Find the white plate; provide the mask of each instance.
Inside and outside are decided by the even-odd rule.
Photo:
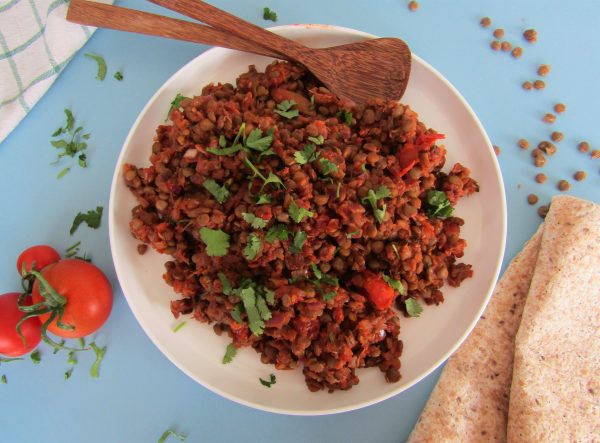
[[[434,370],[458,347],[472,329],[487,303],[498,275],[505,245],[506,213],[504,190],[499,168],[488,137],[473,111],[452,85],[423,60],[414,55],[410,82],[402,101],[416,110],[425,124],[447,135],[445,142],[448,149],[446,171],[457,161],[470,168],[481,189],[479,193],[460,201],[455,213],[466,221],[461,234],[469,242],[463,261],[474,265],[474,277],[465,281],[458,289],[444,287],[445,303],[437,307],[426,307],[419,319],[401,319],[401,338],[404,343],[400,383],[387,383],[378,368],[358,370],[360,383],[349,391],[309,393],[300,369],[292,371],[276,371],[273,366],[262,364],[254,349],[242,349],[231,364],[223,365],[221,360],[229,340],[225,335],[218,337],[207,324],[190,321],[176,334],[171,330],[175,323],[169,308],[169,301],[177,297],[162,279],[166,257],[150,251],[141,257],[136,250],[137,241],[130,234],[129,223],[135,200],[124,184],[121,173],[123,163],[147,166],[156,127],[163,122],[170,102],[178,92],[186,95],[199,94],[202,87],[211,82],[232,82],[253,63],[261,70],[270,62],[269,58],[218,48],[214,48],[200,55],[178,71],[152,97],[132,127],[119,156],[112,184],[109,209],[109,231],[112,254],[119,281],[132,311],[151,340],[181,370],[207,388],[227,398],[252,407],[273,412],[303,415],[320,415],[352,410],[378,402],[404,391]],[[274,31],[312,47],[327,46],[356,42],[374,36],[346,28],[317,25],[296,25],[272,28]],[[259,377],[266,378],[269,373],[276,373],[277,383],[269,389],[259,384]]]

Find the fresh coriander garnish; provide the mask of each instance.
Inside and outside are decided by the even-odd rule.
[[[269,20],[275,22],[276,22],[278,17],[277,16],[276,12],[272,11],[269,7],[264,7],[263,10],[263,19],[265,20]]]
[[[268,222],[268,221],[251,213],[247,213],[243,212],[242,215],[243,220],[250,224],[252,228],[257,229],[261,229],[265,228]]]
[[[40,364],[41,360],[41,355],[39,350],[36,350],[30,354],[30,358],[33,363],[36,364]]]
[[[75,119],[71,110],[65,108],[64,112],[66,116],[66,124],[58,128],[51,136],[54,138],[66,133],[66,138],[58,140],[51,140],[51,145],[56,148],[62,150],[58,155],[56,160],[51,164],[56,164],[64,157],[78,157],[78,164],[82,167],[87,167],[87,157],[83,151],[88,147],[86,140],[90,139],[90,133],[82,134],[83,128],[81,125],[74,129]],[[57,176],[57,179],[60,179],[70,171],[71,167],[64,167]]]
[[[185,320],[180,322],[171,330],[175,333],[176,333],[180,330],[185,326],[187,322]]]
[[[439,191],[431,189],[426,192],[426,201],[428,206],[426,209],[426,213],[428,217],[432,217],[447,218],[452,214],[454,209],[451,205],[446,195],[443,191]]]
[[[268,131],[266,136],[259,128],[255,128],[247,137],[244,137],[244,146],[248,148],[262,152],[266,151],[270,146],[272,142],[273,138],[273,131]]]
[[[364,204],[368,202],[371,206],[375,217],[380,224],[384,219],[387,206],[386,204],[383,204],[381,209],[378,208],[378,200],[390,197],[391,195],[390,191],[386,186],[382,185],[375,191],[372,189],[369,190],[367,196],[360,201]]]
[[[243,252],[244,257],[249,261],[254,260],[259,252],[262,245],[262,242],[259,236],[253,234],[248,235],[248,240]]]
[[[125,78],[124,77],[123,75],[120,71],[116,71],[118,72],[115,72],[114,77],[116,80],[121,81]]]
[[[90,228],[97,229],[100,225],[103,212],[103,207],[99,206],[94,210],[88,210],[85,214],[80,212],[76,215],[69,232],[72,236],[78,228],[81,223],[85,222]]]
[[[97,76],[96,74],[96,79],[100,81],[103,81],[106,75],[107,71],[107,67],[105,59],[102,56],[94,54],[88,53],[84,53],[84,56],[95,61],[97,63],[98,67]]]
[[[5,374],[3,374],[1,378],[2,385],[3,384],[7,384],[7,378]]]
[[[256,204],[258,204],[258,205],[271,203],[272,200],[271,195],[267,194],[260,194],[258,197]]]
[[[241,315],[242,314],[243,304],[239,302],[230,313],[232,317],[237,323],[242,324],[243,322]]]
[[[265,239],[268,243],[273,243],[277,239],[283,241],[287,240],[290,234],[286,226],[282,224],[275,224],[268,230]]]
[[[274,110],[274,112],[288,119],[293,119],[299,115],[299,109],[290,109],[297,104],[294,100],[285,100],[277,104],[277,109]]]
[[[248,317],[249,327],[253,334],[258,336],[262,334],[265,326],[264,322],[267,318],[262,318],[257,306],[257,297],[255,289],[251,286],[250,287],[242,288],[238,291],[238,294],[242,300],[246,312]],[[268,312],[268,319],[271,316],[270,312]]]
[[[260,383],[268,388],[269,388],[274,384],[276,384],[276,377],[275,375],[271,373],[269,376],[269,380],[268,381],[261,378],[259,378]]]
[[[352,122],[352,114],[350,111],[344,110],[340,110],[336,115],[336,116],[340,121],[345,123],[346,125],[350,126]]]
[[[225,185],[221,186],[215,181],[211,179],[208,179],[203,182],[203,187],[213,195],[213,196],[219,203],[224,204],[229,197],[229,191]]]
[[[232,294],[232,288],[231,284],[229,280],[225,274],[219,271],[218,276],[218,277],[221,283],[222,287],[223,294],[228,295]]]
[[[310,136],[309,135],[308,140],[316,145],[322,145],[324,141],[324,139],[323,135],[320,134],[318,137],[314,137]]]
[[[73,370],[73,368],[71,368],[67,370],[64,374],[64,379],[65,381],[69,379],[71,377]]]
[[[314,213],[311,211],[301,207],[298,207],[293,200],[292,201],[289,207],[289,213],[293,221],[297,223],[301,223],[304,218],[307,217],[311,218],[314,217]]]
[[[231,155],[241,150],[243,146],[239,142],[240,138],[245,134],[245,123],[242,123],[231,146],[227,148],[227,142],[224,135],[219,136],[219,147],[222,149],[208,148],[207,151],[217,155]]]
[[[320,158],[319,161],[320,166],[321,164],[322,174],[326,176],[331,174],[332,173],[336,173],[338,172],[338,168],[336,164],[325,158]]]
[[[419,317],[422,312],[423,308],[421,306],[418,301],[411,297],[405,300],[405,304],[407,312],[410,317]]]
[[[315,160],[319,157],[320,153],[316,148],[316,146],[312,144],[306,144],[302,150],[294,153],[294,158],[298,164],[303,165],[311,162]]]
[[[323,300],[327,302],[331,300],[335,297],[336,293],[335,291],[330,291],[325,293],[321,286],[323,283],[332,286],[337,287],[339,286],[339,282],[338,278],[330,276],[324,273],[313,263],[311,267],[316,279],[311,281],[317,288],[319,292],[323,298]]]
[[[187,438],[187,436],[183,434],[179,433],[176,432],[170,429],[167,429],[161,436],[158,441],[158,443],[164,443],[170,435],[171,436],[177,438],[181,441],[185,441]]]
[[[90,376],[93,378],[99,378],[99,371],[100,365],[106,353],[107,347],[99,348],[95,342],[90,342],[90,346],[93,350],[96,356],[96,358],[90,369]]]
[[[346,238],[350,239],[354,237],[356,234],[360,234],[360,231],[358,230],[351,232],[347,234],[346,233]]]
[[[366,172],[366,163],[363,163],[361,166],[361,170],[362,172]]]
[[[219,229],[217,230],[204,227],[200,229],[200,235],[201,239],[206,246],[206,251],[207,255],[212,256],[218,256],[218,257],[226,255],[228,252],[230,235],[226,233]]]
[[[72,365],[76,365],[78,361],[77,360],[75,357],[75,351],[69,351],[68,353],[67,364]]]
[[[269,305],[273,305],[275,302],[275,292],[267,288],[263,288],[265,295],[265,299],[266,301]]]
[[[230,343],[227,347],[224,355],[222,359],[222,364],[227,364],[231,362],[236,355],[237,353],[237,348],[232,344],[234,343]]]
[[[393,278],[383,273],[382,277],[385,282],[396,291],[401,295],[406,295],[406,291],[407,292],[405,287],[400,280],[393,279]]]
[[[295,233],[293,240],[290,246],[290,252],[294,254],[302,252],[303,246],[307,238],[307,233],[303,231],[299,231]]]
[[[284,189],[286,188],[282,181],[278,176],[271,172],[270,172],[268,176],[264,181],[262,188],[264,188],[267,184],[271,183],[277,185],[281,185]]]
[[[181,102],[186,98],[190,98],[178,93],[177,94],[170,104],[170,107],[168,111],[167,116],[165,120],[168,119],[174,109],[179,109],[181,106]]]

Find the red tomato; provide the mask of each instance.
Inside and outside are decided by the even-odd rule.
[[[371,303],[381,310],[389,308],[393,303],[395,296],[394,290],[383,280],[381,276],[369,272],[364,274],[363,286]]]
[[[25,264],[27,272],[31,270],[33,264],[35,264],[34,269],[38,271],[42,269],[49,264],[54,263],[60,260],[60,255],[55,249],[50,246],[44,245],[36,245],[38,246],[33,246],[23,251],[19,256],[17,260],[17,269],[20,275],[21,275],[23,268],[23,264]]]
[[[18,308],[17,303],[20,293],[7,293],[0,296],[0,354],[11,357],[17,357],[25,354],[33,350],[39,343],[41,339],[41,325],[36,318],[31,318],[23,322],[20,329],[24,336],[27,344],[25,345],[16,330],[16,325],[20,321],[24,314]],[[26,304],[30,304],[30,298],[28,298]]]
[[[56,319],[49,324],[48,331],[58,336],[66,338],[77,338],[89,335],[99,329],[108,318],[112,308],[113,300],[112,288],[108,280],[101,270],[92,264],[80,259],[65,259],[48,266],[41,271],[42,275],[55,290],[66,299],[62,322],[73,326],[74,330],[66,330],[58,327]],[[39,290],[40,282],[36,279],[32,289],[33,303],[43,302],[44,300]],[[51,314],[43,314],[38,317],[43,324],[49,318]]]

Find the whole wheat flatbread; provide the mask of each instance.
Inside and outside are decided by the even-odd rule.
[[[600,206],[570,197],[558,197],[553,199],[547,216],[537,263],[516,339],[513,375],[510,397],[508,432],[508,441],[513,442],[585,442],[600,441],[600,278]]]
[[[512,374],[514,342],[526,298],[536,263],[543,227],[540,228],[511,263],[500,280],[482,317],[472,332],[456,353],[448,361],[409,439],[409,443],[434,442],[505,442],[506,437],[510,384]]]

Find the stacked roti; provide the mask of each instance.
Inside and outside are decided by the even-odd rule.
[[[509,266],[497,286],[486,310],[470,336],[448,361],[436,386],[410,437],[408,442],[539,442],[546,441],[569,442],[591,442],[600,440],[600,278],[600,206],[575,198],[562,196],[553,198],[546,220]]]

